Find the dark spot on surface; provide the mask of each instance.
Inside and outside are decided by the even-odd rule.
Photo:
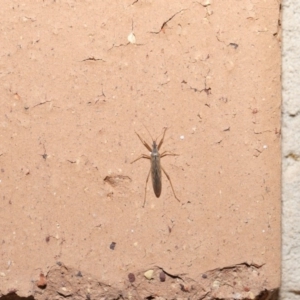
[[[45,239],[46,242],[48,243],[50,240],[50,236],[47,236]]]
[[[162,270],[159,275],[160,280],[161,282],[165,282],[166,278],[166,276],[164,272]]]
[[[206,88],[202,90],[208,95],[212,94],[211,93],[211,88]]]
[[[82,277],[82,275],[81,271],[77,271],[79,272],[75,275],[78,277]]]
[[[235,43],[230,43],[229,46],[234,47],[232,48],[237,49],[239,45]]]
[[[129,273],[128,276],[129,282],[133,283],[135,280],[135,275],[133,273]]]
[[[202,278],[205,279],[207,278],[207,275],[206,274],[202,274]]]
[[[110,249],[113,250],[115,249],[116,243],[114,242],[113,241],[110,245]]]

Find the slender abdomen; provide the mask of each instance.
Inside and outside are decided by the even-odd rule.
[[[151,156],[151,173],[153,189],[155,194],[157,198],[161,195],[162,186],[161,179],[161,174],[160,159],[159,155],[153,155],[155,156]]]

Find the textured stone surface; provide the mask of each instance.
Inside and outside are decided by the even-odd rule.
[[[78,271],[83,276],[88,275],[100,284],[94,294],[109,297],[124,294],[129,284],[141,289],[144,297],[166,295],[164,289],[170,282],[179,297],[197,291],[202,293],[202,274],[221,269],[222,281],[214,274],[212,283],[205,289],[207,296],[233,295],[243,289],[243,297],[258,296],[262,292],[271,293],[280,286],[280,223],[281,219],[280,184],[280,112],[281,107],[279,2],[267,0],[263,3],[250,1],[160,1],[72,1],[34,1],[1,1],[1,86],[0,160],[1,200],[0,220],[1,236],[0,291],[3,295],[16,293],[20,296],[37,296],[36,291],[47,294],[51,285],[56,297],[70,297],[80,293],[75,282],[48,279],[55,267]],[[146,204],[143,208],[145,184],[150,165],[148,159],[129,164],[140,155],[149,153],[136,136],[135,131],[151,145],[151,138],[144,125],[155,139],[160,139],[164,127],[169,127],[160,151],[169,151],[180,156],[162,157],[162,165],[169,175],[180,202],[175,199],[169,182],[163,172],[161,198],[154,197],[150,178],[146,192]],[[233,265],[239,273],[240,264],[246,267],[236,289],[231,277],[226,278],[226,268]],[[243,276],[257,267],[263,276],[256,278],[253,287]],[[139,276],[148,270],[155,270],[153,282]],[[164,282],[159,279],[160,270],[169,275]]]
[[[300,2],[296,0],[285,0],[283,3],[283,52],[282,56],[283,62],[283,99],[282,128],[283,138],[282,155],[283,159],[282,170],[283,176],[282,180],[283,186],[282,196],[283,210],[283,217],[282,228],[283,232],[282,247],[282,278],[281,299],[288,299],[293,300],[300,299],[300,247],[300,222],[300,154],[300,103],[299,96],[300,76],[299,72],[300,68],[299,50],[300,44]]]

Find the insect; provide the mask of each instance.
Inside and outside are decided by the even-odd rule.
[[[152,183],[154,192],[157,198],[159,198],[161,194],[162,187],[161,176],[161,169],[169,181],[175,198],[180,202],[180,201],[176,195],[171,181],[170,177],[161,165],[160,159],[166,156],[178,156],[178,154],[175,154],[168,151],[164,151],[164,152],[160,154],[159,151],[163,143],[165,135],[167,129],[165,126],[162,138],[157,146],[157,140],[158,139],[154,140],[151,135],[147,128],[146,128],[148,132],[152,139],[152,149],[148,143],[143,140],[137,132],[135,132],[142,143],[150,152],[150,155],[142,154],[138,158],[131,162],[131,164],[142,158],[149,159],[151,163],[151,166],[147,176],[145,188],[145,193],[143,207],[145,206],[146,198],[146,193],[147,185],[149,178],[151,172]]]

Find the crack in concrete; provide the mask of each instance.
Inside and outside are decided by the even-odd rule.
[[[179,11],[174,14],[168,19],[164,22],[163,23],[161,26],[160,30],[156,32],[155,31],[153,32],[149,32],[155,34],[159,34],[164,28],[167,24],[169,22],[177,15],[183,11],[187,10],[188,9],[183,9]]]

